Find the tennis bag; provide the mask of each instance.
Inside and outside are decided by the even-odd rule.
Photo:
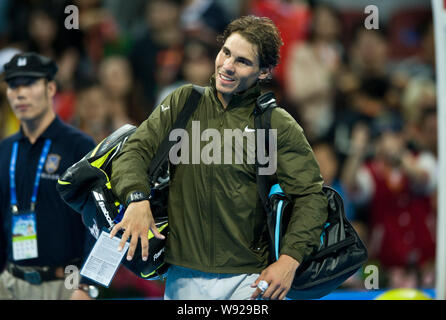
[[[332,188],[324,186],[323,191],[328,201],[327,211],[328,215],[321,234],[319,248],[301,263],[297,269],[291,288],[286,296],[291,299],[318,299],[328,294],[337,288],[346,280],[358,271],[368,259],[368,255],[366,247],[346,217],[342,197]],[[265,176],[260,176],[257,169],[257,182],[260,196],[267,214],[267,221],[270,243],[271,263],[279,258],[282,238],[286,231],[293,208],[293,203],[291,197],[285,194],[279,184],[275,183],[269,188],[271,181]],[[273,94],[267,94],[259,98],[257,105],[257,113],[262,114],[255,120],[256,128],[270,129],[271,111],[277,106]],[[265,145],[268,151],[268,140]]]
[[[127,140],[137,128],[128,124],[123,126],[106,138],[84,157],[65,171],[58,181],[57,189],[62,198],[68,205],[81,214],[84,225],[89,229],[91,234],[97,239],[102,230],[110,232],[115,225],[121,221],[126,209],[112,193],[110,179],[112,161],[120,151]],[[148,236],[150,249],[147,263],[141,260],[141,248],[139,242],[132,261],[122,260],[123,265],[141,278],[154,280],[167,271],[167,267],[163,260],[165,240],[156,239],[150,231]],[[164,200],[168,196],[164,191],[168,186],[168,181],[161,175],[157,184],[152,187],[150,203],[156,226],[163,235],[167,236],[168,230],[167,209]],[[168,171],[164,173],[168,178]]]
[[[66,170],[58,181],[57,190],[64,201],[77,212],[81,213],[83,222],[93,236],[97,239],[102,230],[111,231],[115,224],[120,222],[126,210],[125,205],[120,203],[112,191],[110,180],[112,169],[112,161],[121,150],[128,139],[136,130],[135,126],[127,124],[118,129],[100,143],[79,161]],[[167,238],[169,232],[167,206],[170,176],[168,158],[168,152],[175,141],[169,141],[168,134],[161,143],[149,166],[148,174],[151,191],[149,198],[151,210],[158,230]],[[149,255],[147,261],[143,261],[141,257],[141,245],[139,240],[135,251],[135,255],[131,261],[123,260],[122,264],[140,278],[148,280],[156,280],[162,278],[169,266],[164,261],[166,239],[157,239],[150,230],[148,234],[149,246]],[[202,87],[195,86],[173,126],[173,129],[185,127],[189,118],[196,109],[198,101],[202,94]]]

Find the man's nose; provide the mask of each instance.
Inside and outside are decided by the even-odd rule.
[[[16,93],[17,97],[17,99],[24,99],[26,94],[26,91],[27,87],[23,85],[19,85],[19,86],[15,88]]]
[[[225,59],[223,66],[224,69],[226,73],[231,74],[233,74],[235,72],[234,67],[234,60],[232,57],[230,58]]]

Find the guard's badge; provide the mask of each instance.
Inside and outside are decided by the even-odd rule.
[[[46,161],[45,165],[45,169],[48,174],[52,174],[52,173],[56,172],[59,167],[61,158],[60,155],[54,154],[49,154]]]

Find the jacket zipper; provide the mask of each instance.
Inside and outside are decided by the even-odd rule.
[[[210,215],[211,213],[210,219],[211,229],[209,249],[211,267],[216,267],[216,243],[215,230],[216,219],[214,209],[214,199],[213,195],[214,189],[214,165],[212,162],[210,165],[210,195],[209,199],[210,203],[209,208],[210,206]],[[226,109],[221,106],[223,108],[223,112],[219,113],[219,127],[218,129],[221,135],[222,131]]]
[[[213,170],[214,172],[213,164],[210,164],[210,189],[209,197],[210,219],[210,232],[209,251],[209,255],[210,267],[214,267],[216,263],[215,262],[215,224],[214,220],[215,220],[214,216],[215,214],[213,208],[213,188],[214,182],[213,184],[214,176],[213,178],[214,173]]]

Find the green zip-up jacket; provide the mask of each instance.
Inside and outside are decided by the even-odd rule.
[[[243,144],[243,163],[237,162],[233,156],[230,164],[224,161],[224,145],[223,140],[225,129],[248,131],[254,127],[254,106],[261,89],[256,85],[240,94],[235,94],[225,109],[216,96],[215,81],[213,78],[210,86],[206,87],[197,109],[189,121],[186,130],[190,139],[190,154],[199,144],[202,154],[211,140],[196,135],[193,142],[192,121],[198,121],[201,134],[207,129],[217,129],[221,136],[221,161],[208,164],[202,158],[183,162],[176,165],[170,184],[168,208],[169,222],[169,234],[167,240],[165,262],[172,264],[212,273],[260,273],[268,264],[269,252],[266,217],[257,189],[255,165],[247,159],[247,144]],[[271,128],[277,130],[277,164],[276,177],[284,192],[293,197],[294,203],[293,212],[280,253],[288,255],[300,262],[318,246],[323,225],[327,217],[327,202],[322,190],[323,183],[318,164],[301,128],[287,112],[280,108],[274,108],[271,118]],[[138,128],[126,143],[120,155],[113,161],[111,183],[115,195],[124,203],[131,192],[140,191],[150,193],[147,173],[149,164],[162,140],[170,131],[187,98],[193,89],[193,85],[185,85],[171,93]]]

